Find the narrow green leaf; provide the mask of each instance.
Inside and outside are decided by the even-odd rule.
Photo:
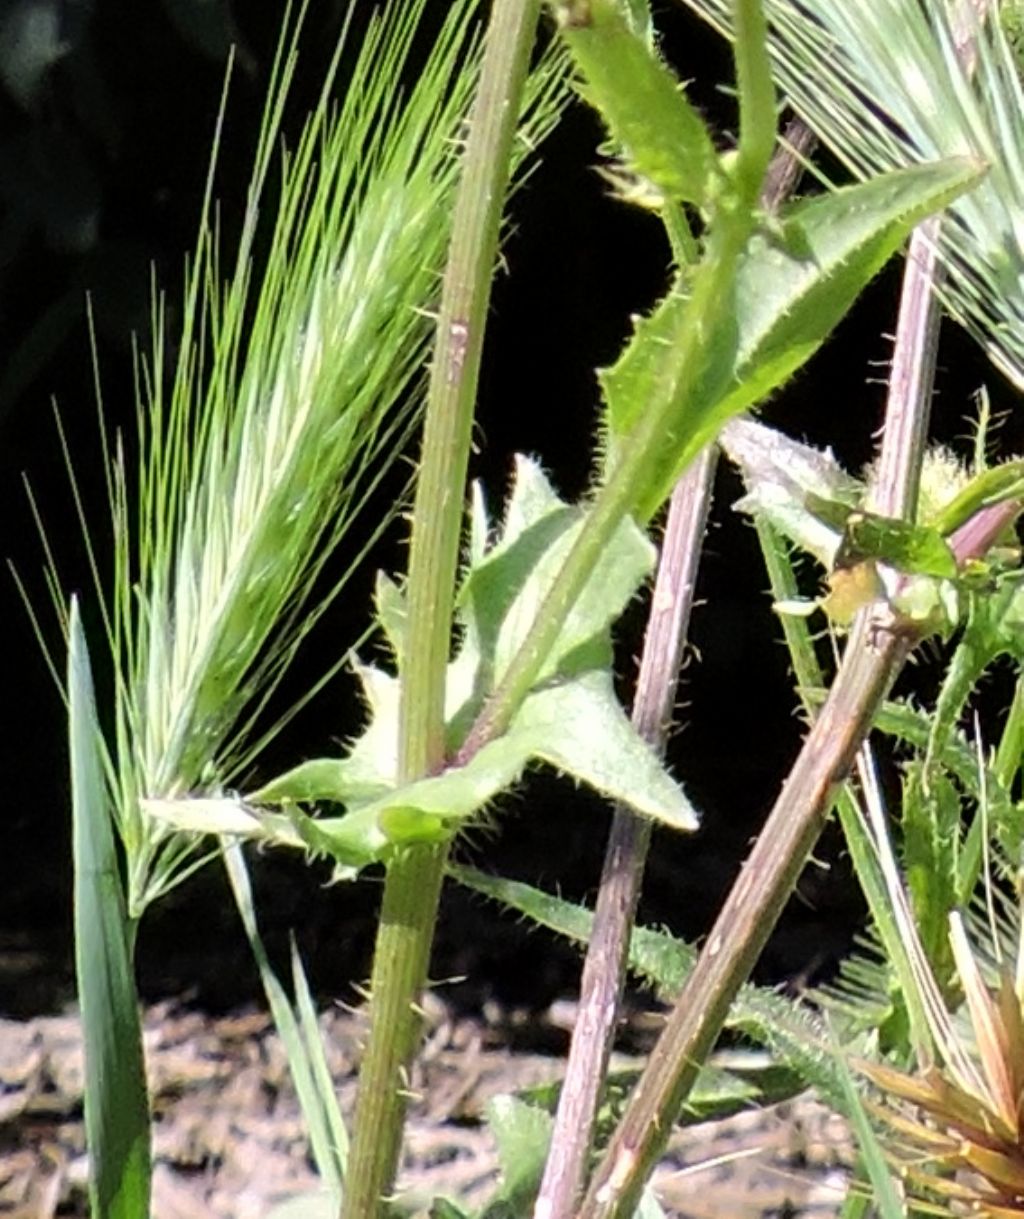
[[[285,1050],[291,1075],[304,1117],[313,1158],[335,1214],[340,1203],[348,1146],[347,1133],[340,1113],[304,973],[293,943],[292,964],[296,1001],[294,1010],[270,963],[258,929],[249,876],[241,847],[236,844],[225,848],[223,858],[240,917],[256,963],[275,1025]]]
[[[912,907],[922,946],[940,986],[947,986],[953,974],[953,964],[948,937],[948,916],[959,904],[957,877],[960,836],[961,804],[959,795],[945,772],[937,766],[926,767],[919,758],[908,766],[903,779],[903,796],[901,804],[902,856]]]
[[[115,844],[110,803],[105,782],[89,655],[76,598],[70,606],[68,676],[74,872],[75,961],[85,1049],[85,1121],[90,1160],[90,1197],[93,1219],[137,1219],[150,1213],[150,1130],[140,1018],[131,960],[133,929],[127,915]]]
[[[824,1042],[817,1015],[772,990],[748,984],[742,988],[727,1017],[727,1026],[740,1031],[765,1046],[803,1081],[817,1087],[825,1098],[835,1101],[840,1093],[833,1056]],[[527,884],[485,874],[476,869],[449,864],[448,872],[457,882],[497,901],[582,946],[590,942],[594,915],[584,907],[560,899]],[[670,1002],[678,995],[697,955],[691,946],[665,932],[638,926],[631,933],[628,961],[629,968],[650,983],[661,997]],[[859,1030],[850,1030],[849,1046],[862,1045],[864,1038]]]
[[[939,290],[944,304],[1018,388],[1024,383],[1024,317],[1020,293],[1024,249],[1017,235],[1017,220],[1024,206],[1024,131],[1020,119],[1024,101],[1018,61],[993,14],[1019,11],[1018,0],[979,6],[968,3],[913,3],[901,0],[765,0],[774,70],[781,91],[842,165],[860,179],[919,160],[933,160],[971,150],[991,165],[985,183],[953,204],[937,243],[946,274]],[[683,0],[729,37],[735,33],[734,0]]]
[[[702,118],[686,98],[681,84],[656,52],[647,22],[637,21],[637,4],[625,7],[616,0],[559,0],[555,9],[562,34],[585,80],[580,92],[598,109],[629,169],[648,181],[666,198],[703,205],[716,178],[722,182],[716,151]]]
[[[321,1177],[333,1184],[344,1181],[349,1148],[348,1134],[329,1067],[313,998],[294,937],[291,945],[292,984],[299,1029],[313,1086],[309,1104],[304,1109],[312,1143],[314,1119],[317,1127],[315,1143],[321,1150],[315,1157]],[[321,1166],[321,1161],[333,1163],[330,1175]]]
[[[873,1207],[873,1200],[868,1194],[850,1190],[847,1194],[837,1214],[837,1219],[871,1219],[876,1213]]]
[[[890,1170],[884,1149],[870,1122],[864,1103],[858,1092],[846,1062],[845,1049],[836,1044],[835,1051],[838,1077],[841,1084],[843,1096],[843,1111],[853,1127],[861,1153],[861,1158],[870,1182],[872,1194],[881,1219],[904,1219],[907,1212],[901,1201]]]
[[[980,798],[982,782],[990,805],[989,813],[994,825],[1001,821],[1019,821],[1021,815],[1009,793],[990,768],[986,769],[983,776],[979,777],[977,753],[958,730],[946,735],[937,744],[935,759],[954,776],[958,784],[975,798]],[[933,716],[901,702],[889,701],[880,708],[874,720],[876,728],[921,751],[926,749],[931,738]]]
[[[900,247],[920,220],[938,211],[981,180],[985,167],[973,158],[957,157],[888,173],[867,182],[797,202],[786,211],[777,233],[768,227],[755,234],[743,258],[737,282],[738,319],[735,345],[721,341],[717,368],[708,373],[704,393],[719,413],[732,414],[763,397],[812,354],[845,314],[861,291]]]

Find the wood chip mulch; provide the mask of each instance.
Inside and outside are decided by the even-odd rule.
[[[170,1002],[146,1010],[144,1034],[154,1121],[153,1219],[263,1219],[272,1206],[302,1196],[296,1215],[310,1210],[318,1186],[281,1043],[265,1015],[251,1012],[216,1019]],[[689,1219],[761,1219],[772,1214],[824,1219],[836,1213],[845,1193],[852,1150],[842,1122],[808,1095],[784,1105],[678,1131],[657,1178],[659,1193],[671,1214]],[[510,1052],[506,1033],[484,1021],[448,1016],[439,1002],[431,1013],[431,1031],[416,1072],[402,1181],[414,1213],[425,1213],[430,1198],[444,1194],[471,1208],[487,1199],[498,1177],[494,1149],[482,1119],[486,1101],[497,1094],[557,1081],[564,1061],[549,1054]],[[24,1021],[0,1020],[0,1214],[8,1219],[52,1219],[57,1216],[85,1216],[87,1167],[82,1116],[82,1051],[78,1018],[70,1014]],[[345,1113],[351,1113],[362,1028],[359,1014],[335,1007],[320,1017],[330,1067]]]

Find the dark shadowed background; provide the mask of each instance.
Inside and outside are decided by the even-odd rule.
[[[153,274],[167,297],[173,330],[185,258],[193,241],[230,42],[239,46],[216,182],[227,239],[236,227],[283,6],[212,4],[189,0],[1,0],[0,21],[0,518],[2,549],[29,591],[51,648],[60,648],[42,574],[42,551],[22,477],[28,477],[67,589],[89,594],[89,572],[53,415],[56,402],[104,562],[106,520],[85,303],[90,295],[102,378],[102,413],[111,429],[132,424],[134,335],[146,349]],[[657,222],[609,199],[594,169],[600,133],[587,111],[577,105],[542,151],[540,165],[515,198],[485,356],[473,472],[498,504],[515,450],[539,455],[564,495],[582,493],[597,425],[594,368],[615,358],[633,313],[650,307],[666,286],[666,252]],[[695,938],[706,929],[799,744],[801,731],[751,529],[729,509],[739,484],[722,472],[670,757],[704,819],[695,837],[656,835],[641,916]],[[0,891],[0,1011],[26,1014],[62,1003],[71,994],[69,809],[62,705],[11,576],[0,579],[4,647],[2,757],[3,845]],[[896,264],[874,284],[822,353],[762,412],[766,419],[818,444],[832,444],[853,468],[866,461],[881,414],[899,268]],[[548,775],[532,776],[461,847],[477,863],[580,897],[594,894],[608,814],[599,802]],[[149,913],[142,928],[138,968],[146,997],[192,992],[202,1004],[226,1008],[256,994],[255,978],[220,871],[214,865]],[[282,854],[257,861],[258,894],[269,940],[279,953],[294,928],[320,994],[348,999],[368,968],[378,882],[324,888],[325,872]],[[447,892],[433,975],[471,977],[447,992],[470,1005],[491,997],[538,1009],[575,987],[575,953],[454,888]],[[761,978],[797,983],[827,971],[858,926],[861,911],[837,835],[830,831],[760,964]],[[725,46],[678,5],[659,4],[665,49],[727,146],[730,138],[729,60]],[[360,723],[353,685],[345,675],[282,734],[265,763],[266,773],[332,749]],[[945,327],[934,432],[946,442],[965,441],[971,392],[988,376],[996,408],[1009,406],[1008,394],[962,335]],[[348,647],[364,626],[372,564],[340,607],[317,627],[287,695]],[[312,0],[291,116],[292,131],[315,98],[346,4]],[[644,618],[639,604],[621,626],[619,673],[628,694]],[[377,566],[400,567],[404,542],[400,526],[373,558]],[[1003,429],[1008,451],[1021,449],[1019,422]],[[357,29],[373,5],[357,0]]]

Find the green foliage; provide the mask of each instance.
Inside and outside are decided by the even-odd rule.
[[[945,529],[951,537],[1002,499],[1015,500],[1021,491],[1016,461],[978,472],[964,487],[958,475],[940,492],[943,478],[930,478],[925,528],[873,520],[865,533],[859,510],[850,511],[849,484],[830,458],[751,423],[730,427],[725,446],[742,469],[749,493],[741,505],[757,519],[775,587],[791,597],[794,584],[788,552],[771,547],[771,530],[777,527],[828,564],[865,560],[890,569],[889,593],[902,609],[907,603],[906,583],[918,599],[929,587],[950,613],[946,619],[919,617],[922,627],[960,635],[947,662],[934,709],[920,712],[902,704],[888,704],[873,716],[875,726],[913,748],[905,763],[894,849],[866,758],[860,799],[845,792],[841,812],[852,855],[871,904],[875,925],[868,952],[846,961],[838,982],[818,996],[847,1036],[869,1035],[869,1061],[907,1062],[909,1055],[958,1063],[948,1008],[955,1008],[964,987],[963,952],[957,957],[950,930],[958,910],[975,901],[981,883],[986,909],[971,930],[984,955],[1000,961],[1014,953],[1021,911],[1014,910],[1017,931],[998,932],[992,876],[1020,857],[1022,807],[1011,791],[1022,757],[1012,714],[994,767],[981,744],[969,745],[960,727],[968,703],[995,658],[1007,653],[1019,663],[1018,607],[1022,581],[1017,550],[995,536],[990,552],[949,575],[946,554],[934,544]],[[888,1173],[878,1136],[871,1130],[862,1101],[842,1068],[837,1103],[853,1122],[875,1194],[885,1196]],[[806,701],[813,706],[813,689],[824,684],[812,652],[808,663],[806,635],[786,630]],[[948,455],[939,454],[936,463],[949,473]],[[889,1196],[888,1213],[901,1213],[894,1197]],[[944,586],[955,595],[940,598],[937,590]]]
[[[965,673],[963,679],[949,685],[939,708],[940,722],[955,718],[973,682],[1000,652],[1017,653],[1023,586],[1016,549],[994,545],[988,555],[959,567],[948,542],[953,530],[964,524],[968,505],[973,513],[1015,498],[1020,486],[1016,460],[979,472],[962,488],[951,486],[949,500],[934,507],[927,523],[906,522],[878,516],[858,507],[864,486],[838,467],[830,453],[821,452],[752,421],[738,421],[723,431],[723,447],[743,473],[747,493],[735,507],[767,522],[828,569],[832,594],[819,603],[834,620],[845,626],[850,616],[838,603],[838,577],[870,567],[871,578],[862,585],[862,602],[886,597],[924,630],[948,635],[956,626],[966,627],[950,673]],[[941,467],[947,459],[941,451],[935,459]],[[789,611],[799,608],[790,602],[780,608]],[[949,702],[959,690],[960,703]]]
[[[958,573],[957,562],[948,544],[934,526],[914,524],[858,510],[847,517],[842,540],[835,559],[836,566],[847,566],[869,559],[880,559],[902,571],[945,579],[955,578]]]
[[[457,176],[456,138],[474,88],[480,58],[473,49],[472,0],[453,5],[431,53],[407,94],[396,93],[392,83],[407,67],[424,0],[415,0],[374,20],[359,50],[340,103],[333,98],[344,42],[338,49],[321,97],[294,150],[282,159],[276,213],[268,217],[267,185],[278,163],[281,119],[296,61],[292,36],[286,34],[270,88],[235,268],[223,274],[211,199],[207,198],[189,278],[178,359],[170,377],[162,310],[156,306],[156,348],[138,386],[139,470],[134,480],[119,445],[110,452],[108,473],[116,562],[110,589],[96,573],[116,679],[115,726],[108,765],[118,826],[128,859],[128,909],[134,917],[196,867],[196,839],[174,834],[147,814],[144,800],[218,788],[247,768],[264,743],[251,729],[282,674],[320,613],[345,587],[347,572],[313,605],[307,600],[321,570],[406,442],[421,402],[422,372],[431,333],[427,310],[435,296]],[[516,163],[554,120],[556,73],[549,58],[539,69]],[[258,245],[270,236],[260,275],[254,273]]]
[[[479,1219],[528,1219],[533,1213],[538,1188],[549,1151],[553,1124],[550,1113],[544,1108],[521,1097],[502,1095],[488,1103],[486,1115],[487,1124],[496,1144],[501,1174],[501,1181],[495,1194],[479,1213]],[[651,1191],[647,1190],[637,1211],[637,1219],[665,1219],[664,1212]]]
[[[541,760],[610,797],[679,828],[694,828],[696,817],[685,797],[632,726],[615,697],[610,671],[610,626],[634,594],[653,562],[650,545],[636,527],[624,520],[562,630],[539,679],[504,734],[484,746],[462,764],[410,784],[398,785],[397,760],[399,682],[378,667],[358,666],[370,714],[368,727],[345,758],[313,760],[270,782],[245,800],[149,802],[148,810],[179,828],[237,833],[329,855],[348,875],[415,842],[444,842],[516,779],[531,760]],[[468,728],[502,678],[581,528],[585,513],[558,500],[539,467],[521,457],[500,534],[469,568],[460,597],[461,643],[447,678],[449,749],[455,755]],[[405,601],[396,586],[384,579],[378,583],[379,616],[400,667],[404,650]],[[312,800],[346,805],[347,816],[311,819],[294,806]],[[288,818],[253,807],[268,804],[285,804]],[[476,534],[487,535],[486,522],[476,519]]]
[[[843,1108],[853,1126],[861,1154],[862,1163],[871,1187],[871,1198],[876,1206],[879,1219],[902,1219],[907,1213],[894,1181],[883,1146],[871,1122],[866,1105],[841,1054],[837,1052],[840,1077],[845,1102]],[[859,1191],[855,1189],[852,1193],[856,1210],[844,1208],[843,1215],[860,1213],[861,1208],[856,1200]]]
[[[1017,235],[1017,219],[1024,205],[1024,132],[1019,117],[1024,100],[1019,71],[1019,5],[1013,0],[998,5],[1002,21],[973,20],[976,6],[894,0],[765,0],[777,85],[841,163],[862,181],[909,163],[966,154],[978,157],[990,166],[984,183],[952,204],[942,228],[938,249],[949,276],[940,291],[944,305],[969,330],[1000,370],[1017,386],[1024,384],[1024,316],[1020,297],[1024,252]],[[735,28],[732,0],[685,0],[688,6],[730,37]],[[970,44],[977,54],[966,58],[961,51]]]
[[[433,1201],[430,1210],[430,1219],[468,1219],[467,1214],[448,1199],[438,1198]]]
[[[482,1212],[481,1219],[510,1219],[530,1213],[541,1177],[550,1141],[552,1125],[551,1116],[542,1109],[511,1096],[500,1096],[491,1101],[487,1108],[487,1122],[497,1147],[502,1178],[497,1194]]]
[[[915,920],[924,950],[932,964],[940,983],[949,984],[953,965],[948,943],[948,915],[958,905],[959,893],[958,878],[962,812],[960,794],[947,774],[938,766],[925,766],[922,760],[914,759],[907,764],[903,777],[901,820],[903,865]]]
[[[999,17],[1003,32],[1014,54],[1018,67],[1019,72],[1024,70],[1024,7],[1019,0],[1000,0],[999,7]]]
[[[1010,460],[993,467],[979,471],[963,489],[934,515],[930,522],[941,534],[948,535],[982,508],[1024,495],[1024,461]]]
[[[844,523],[860,504],[865,492],[864,484],[844,471],[831,453],[793,440],[785,434],[745,418],[731,422],[721,433],[722,449],[740,470],[744,480],[746,495],[734,505],[735,510],[749,513],[757,521],[766,521],[794,544],[814,556],[822,566],[831,567],[841,543]]]
[[[292,945],[292,982],[295,999],[293,1005],[273,970],[259,933],[247,867],[240,847],[234,845],[223,853],[224,862],[245,932],[257,966],[274,1023],[286,1052],[291,1077],[305,1120],[312,1156],[324,1187],[325,1205],[337,1211],[342,1193],[348,1148],[348,1136],[334,1091],[311,994],[297,950]]]
[[[560,501],[537,465],[521,457],[499,531],[475,496],[454,623],[449,617],[462,484],[439,486],[451,555],[429,545],[439,508],[418,496],[412,550],[444,561],[402,583],[379,577],[375,612],[398,672],[356,663],[369,721],[345,756],[307,760],[243,796],[225,790],[259,755],[252,724],[324,604],[303,599],[415,420],[443,249],[453,238],[423,451],[444,455],[466,439],[486,292],[473,296],[474,314],[445,313],[450,285],[489,273],[501,191],[482,189],[476,249],[448,230],[458,174],[457,145],[479,69],[468,0],[453,6],[432,54],[407,95],[396,92],[425,0],[391,8],[372,28],[337,107],[328,91],[282,170],[281,197],[262,277],[254,276],[259,206],[272,170],[293,57],[282,53],[268,105],[238,262],[224,286],[208,200],[189,286],[180,360],[167,390],[162,339],[142,380],[137,518],[128,510],[132,480],[119,455],[109,465],[118,568],[103,610],[117,693],[104,792],[82,634],[72,608],[71,643],[80,952],[95,951],[83,922],[93,916],[106,958],[100,977],[118,1001],[92,1027],[139,1040],[130,1015],[130,920],[192,869],[198,836],[254,840],[331,857],[340,876],[383,862],[388,874],[373,1000],[376,1010],[362,1089],[386,1129],[357,1129],[352,1160],[333,1100],[305,979],[294,961],[294,1008],[267,965],[238,848],[227,859],[237,902],[294,1069],[317,1161],[333,1200],[348,1168],[347,1214],[388,1193],[402,1109],[403,1076],[447,844],[536,761],[675,828],[693,829],[697,814],[617,703],[612,674],[611,627],[650,572],[655,555],[643,530],[695,453],[722,433],[749,486],[743,507],[822,561],[834,577],[853,571],[924,631],[965,632],[906,787],[903,852],[922,940],[945,973],[943,925],[951,903],[973,886],[984,852],[960,830],[961,793],[998,810],[1005,839],[1020,831],[1011,789],[1020,758],[1005,763],[993,796],[983,767],[963,767],[957,724],[971,689],[995,655],[1018,655],[1024,603],[1014,555],[991,552],[961,571],[949,538],[978,512],[1021,493],[1020,462],[983,472],[909,524],[864,511],[860,485],[830,458],[735,417],[762,399],[805,363],[920,219],[964,196],[982,180],[986,148],[965,140],[932,162],[900,167],[762,216],[756,203],[774,138],[774,101],[760,4],[737,3],[738,149],[720,158],[711,134],[658,54],[642,0],[561,0],[555,7],[563,35],[638,201],[658,207],[679,263],[670,293],[637,327],[617,363],[602,372],[607,448],[591,497],[578,507]],[[772,1050],[798,1079],[849,1105],[849,1089],[818,1016],[778,994],[744,987],[727,1023]],[[491,1110],[505,1178],[486,1216],[527,1214],[548,1148],[549,1118],[539,1107],[508,1099]],[[456,869],[457,878],[584,944],[592,932],[589,912],[521,885]],[[635,930],[629,965],[671,999],[692,967],[693,951],[666,934]],[[96,1077],[90,1132],[114,1129],[112,1180],[143,1180],[141,1148],[94,1108],[105,1095]],[[546,59],[535,74],[526,144],[543,134],[555,115],[557,72]],[[891,871],[884,845],[863,832],[853,847],[872,901]],[[867,1050],[875,1033],[854,1015],[834,1007],[845,1048]],[[129,1057],[124,1083],[131,1138],[138,1134],[141,1061]],[[791,632],[806,701],[820,681],[811,647]],[[115,872],[107,804],[127,850],[128,910]],[[916,1012],[888,993],[882,1004],[889,1029],[915,1028]],[[503,181],[506,167],[467,157],[466,183]],[[920,726],[906,709],[890,710],[908,739]],[[311,816],[301,805],[341,805],[342,815]],[[888,947],[903,929],[895,916],[881,928]],[[431,1213],[452,1219],[459,1206],[438,1200]],[[433,689],[419,690],[409,675],[434,674]],[[494,9],[526,22],[532,9]],[[695,237],[684,204],[703,227]]]
[[[150,1132],[140,1018],[131,962],[134,925],[127,915],[118,863],[107,788],[104,782],[100,730],[95,707],[90,661],[76,599],[71,602],[69,624],[68,697],[75,888],[74,895],[75,961],[85,1049],[85,1123],[91,1166],[89,1183],[91,1212],[97,1219],[135,1219],[150,1212]]]
[[[744,985],[727,1018],[726,1025],[770,1049],[779,1061],[791,1070],[790,1094],[813,1083],[825,1097],[837,1101],[841,1094],[839,1077],[821,1020],[809,1007],[802,1007],[771,988]],[[525,884],[463,866],[450,865],[449,871],[455,880],[584,947],[590,942],[594,918],[590,910]],[[651,986],[666,1003],[675,1000],[697,956],[693,947],[666,932],[640,926],[632,930],[627,964],[631,972]],[[851,1021],[844,1039],[849,1050],[862,1039],[862,1031],[853,1029]],[[705,1088],[705,1103],[714,1095],[722,1113],[723,1092],[718,1088]],[[736,1095],[733,1087],[723,1096],[727,1108]]]
[[[741,119],[740,141],[722,190],[710,200],[700,253],[649,321],[641,324],[617,367],[604,377],[609,461],[589,519],[493,699],[466,740],[472,751],[505,728],[535,683],[560,629],[625,512],[646,521],[658,510],[686,465],[729,419],[778,384],[804,362],[918,220],[976,182],[980,163],[962,159],[899,173],[855,190],[842,202],[813,198],[782,219],[782,236],[765,232],[755,205],[773,143],[772,96],[759,6],[753,1],[739,5],[750,28],[736,46]],[[679,249],[679,214],[665,208],[666,225],[676,233],[672,247]]]
[[[943,629],[957,628],[959,637],[948,661],[933,711],[918,711],[904,704],[888,704],[875,715],[875,726],[914,748],[905,768],[899,825],[899,864],[911,902],[905,913],[893,893],[894,863],[887,863],[888,847],[876,835],[871,849],[881,858],[892,910],[875,910],[877,920],[894,917],[909,951],[897,950],[870,966],[864,960],[848,962],[839,985],[824,996],[829,1005],[863,1028],[877,1027],[889,1052],[905,1054],[916,1026],[911,1006],[920,1001],[920,973],[910,966],[917,944],[936,987],[952,994],[956,972],[948,935],[951,912],[970,904],[980,882],[988,886],[991,859],[1019,859],[1022,840],[1022,805],[1012,797],[1010,780],[1020,767],[1020,748],[1004,756],[1007,766],[999,773],[959,730],[965,708],[994,659],[1005,653],[1020,661],[1018,619],[1022,580],[1013,551],[981,565],[985,575],[978,581],[969,570],[957,577],[958,599],[947,600],[956,613]],[[835,517],[836,499],[823,514],[822,502],[807,492],[807,482],[784,472],[806,468],[819,472],[825,457],[747,423],[735,451],[751,490],[743,506],[757,514],[763,513],[797,540],[814,537],[805,516],[820,525],[822,515]],[[963,525],[964,504],[981,512],[1004,494],[1011,498],[1019,491],[1016,461],[980,473],[946,505],[939,504],[930,517],[951,527]],[[917,565],[919,558],[902,543],[890,547],[884,529],[872,546],[887,563]],[[863,851],[854,846],[854,858],[864,867]],[[843,481],[830,469],[835,486]],[[922,586],[932,577],[916,576]]]
[[[983,801],[984,817],[978,816],[972,821],[958,852],[956,906],[963,907],[971,900],[981,872],[983,838],[991,833],[1006,859],[1018,859],[1024,839],[1024,805],[1014,800],[1008,787],[992,766],[986,765],[955,723],[950,723],[936,738],[933,715],[901,703],[889,703],[882,708],[876,718],[876,725],[883,732],[927,755],[931,765],[950,777],[958,789],[973,801]]]
[[[979,181],[979,165],[965,159],[900,171],[859,186],[803,201],[784,211],[777,228],[756,228],[738,259],[734,274],[721,273],[716,289],[730,304],[691,355],[702,375],[680,386],[679,352],[689,349],[686,336],[702,321],[693,305],[690,270],[684,271],[672,291],[650,317],[639,320],[633,340],[615,365],[601,373],[613,459],[618,445],[652,409],[651,402],[665,402],[665,437],[650,457],[638,510],[645,518],[656,510],[689,460],[732,417],[767,396],[813,354],[849,308],[858,294],[903,242],[916,223]]]
[[[653,188],[653,198],[643,188],[643,196],[657,207],[665,199],[703,205],[714,190],[721,187],[722,173],[713,143],[701,117],[685,97],[682,88],[643,30],[635,30],[630,13],[616,0],[560,0],[554,5],[557,22],[583,77],[582,94],[598,111],[612,136],[612,148],[621,149],[629,170]]]

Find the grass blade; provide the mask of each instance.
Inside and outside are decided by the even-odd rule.
[[[93,1219],[136,1219],[149,1214],[150,1170],[149,1120],[140,1021],[131,962],[132,925],[127,916],[104,774],[90,663],[77,603],[71,602],[68,671],[74,867],[74,911],[77,980],[85,1047],[85,1121],[91,1160],[90,1196]]]
[[[838,1071],[846,1103],[843,1111],[850,1121],[860,1148],[862,1163],[869,1180],[871,1191],[880,1219],[901,1219],[906,1213],[897,1192],[883,1146],[871,1124],[865,1105],[858,1091],[844,1056],[840,1051],[836,1055]]]
[[[336,1100],[321,1041],[311,997],[300,963],[293,947],[293,976],[295,981],[296,1005],[294,1009],[270,962],[258,930],[251,886],[241,846],[233,845],[225,850],[223,858],[244,929],[257,965],[274,1021],[287,1055],[290,1071],[306,1124],[313,1158],[320,1176],[334,1197],[336,1210],[341,1196],[348,1146],[348,1137]]]
[[[321,1145],[326,1143],[337,1167],[338,1178],[343,1180],[349,1145],[348,1135],[338,1103],[325,1053],[313,999],[297,949],[293,941],[291,955],[294,999],[299,1031],[313,1088],[309,1104],[303,1102],[311,1132],[315,1123],[310,1115],[313,1103],[319,1104],[319,1111],[314,1115],[317,1129],[317,1142]]]

